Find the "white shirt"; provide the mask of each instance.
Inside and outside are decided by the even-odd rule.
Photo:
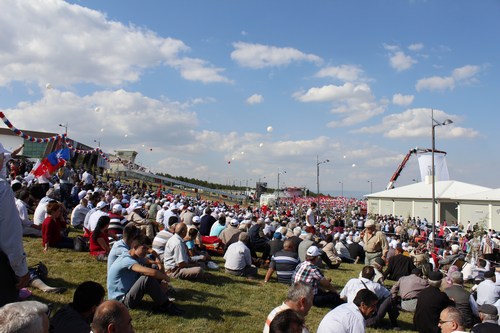
[[[238,242],[231,244],[228,248],[224,256],[225,262],[225,268],[232,270],[242,270],[246,267],[252,264],[251,254],[249,249],[242,241],[238,241]]]
[[[71,214],[71,224],[74,226],[78,226],[83,224],[85,219],[86,214],[91,210],[87,207],[83,206],[82,204],[78,204],[73,210]]]
[[[92,233],[96,227],[98,221],[101,216],[106,216],[110,215],[106,212],[99,210],[97,210],[91,214],[88,220],[88,228]]]
[[[33,223],[29,220],[28,211],[27,213],[26,203],[19,199],[16,199],[15,201],[17,209],[19,213],[19,216],[24,227],[28,227],[32,225]]]
[[[500,286],[495,285],[493,281],[489,279],[486,279],[478,285],[477,290],[477,299],[476,303],[479,305],[488,304],[495,304],[500,298]]]
[[[306,216],[306,225],[309,226],[315,226],[316,218],[315,210],[314,210],[311,208],[310,207],[307,211]]]
[[[365,333],[365,320],[358,307],[352,303],[344,303],[327,313],[320,323],[316,333]]]
[[[46,208],[48,203],[51,199],[47,197],[43,197],[40,201],[35,210],[33,217],[33,223],[36,225],[42,225],[44,220],[46,216]]]
[[[365,278],[351,278],[347,283],[342,290],[340,294],[340,298],[346,298],[348,303],[352,303],[355,297],[359,290],[367,288],[376,294],[379,299],[381,299],[391,296],[390,291],[378,283],[377,283]]]

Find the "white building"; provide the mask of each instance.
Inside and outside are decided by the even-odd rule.
[[[435,186],[436,210],[436,221],[446,220],[448,224],[457,222],[466,226],[468,222],[483,224],[489,229],[500,230],[500,189],[493,189],[481,186],[450,180],[446,181],[436,181]],[[368,214],[376,214],[385,215],[392,214],[398,216],[402,215],[405,219],[409,217],[415,217],[426,218],[430,223],[432,218],[432,183],[429,176],[426,181],[371,194],[365,196],[368,200],[367,206]]]

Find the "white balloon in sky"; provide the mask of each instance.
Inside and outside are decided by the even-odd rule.
[[[104,132],[104,128],[100,128],[102,129],[99,131]]]
[[[49,83],[47,83],[45,87],[47,88],[45,89],[52,89],[52,85]]]
[[[99,111],[100,113],[101,109],[100,107],[95,107],[95,110],[94,111],[98,113]]]
[[[244,155],[246,153],[243,151],[242,150],[241,155]]]
[[[125,134],[124,137],[127,138],[128,136],[128,134]]]
[[[352,167],[356,167],[356,163],[355,165],[353,162]]]
[[[232,157],[231,160],[235,160],[235,157]]]
[[[265,144],[261,143],[260,142],[259,147],[263,147],[263,145]]]
[[[143,145],[142,143],[142,147],[145,147],[144,143]]]
[[[271,133],[273,131],[273,127],[272,126],[268,126],[267,128],[267,132]]]
[[[342,157],[345,159],[348,157],[345,155]]]

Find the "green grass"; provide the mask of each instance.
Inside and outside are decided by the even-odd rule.
[[[268,313],[275,307],[282,303],[286,295],[287,286],[277,283],[274,276],[270,283],[263,283],[265,269],[259,269],[259,279],[253,280],[226,275],[222,268],[218,271],[212,271],[213,279],[207,283],[174,280],[172,284],[177,291],[173,296],[179,306],[186,310],[184,317],[172,317],[160,314],[153,314],[149,311],[153,303],[147,295],[138,309],[130,310],[136,332],[215,332],[219,333],[230,332],[261,332]],[[41,261],[45,263],[49,269],[49,280],[47,281],[50,286],[63,286],[69,288],[64,294],[47,294],[32,288],[33,294],[32,298],[47,303],[53,303],[56,307],[71,302],[74,291],[81,282],[92,280],[106,286],[106,264],[97,261],[87,253],[64,250],[51,249],[46,253],[42,253],[41,239],[31,238],[24,238],[24,244],[30,266]],[[358,275],[363,265],[343,265],[337,270],[325,270],[325,275],[331,278],[339,291],[350,278]],[[305,320],[310,332],[315,332],[323,316],[327,313],[329,309],[313,307]],[[412,326],[412,314],[401,313],[399,322],[403,330],[411,331]],[[215,256],[214,260],[223,268],[223,259]],[[368,332],[389,332],[384,330],[367,329]],[[386,315],[385,321],[389,322]],[[75,237],[75,233],[69,235]]]

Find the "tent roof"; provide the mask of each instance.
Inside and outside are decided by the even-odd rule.
[[[494,189],[482,192],[476,193],[466,194],[458,197],[457,199],[462,200],[474,200],[495,201],[500,201],[500,188],[496,188],[498,189]]]
[[[442,199],[463,199],[468,198],[473,195],[478,195],[473,199],[478,200],[484,199],[481,195],[482,193],[487,192],[496,191],[486,187],[450,180],[448,181],[436,181],[435,192],[435,197]],[[383,191],[367,195],[364,197],[371,198],[395,198],[432,199],[432,183],[421,182]],[[500,199],[500,188],[497,193]]]

